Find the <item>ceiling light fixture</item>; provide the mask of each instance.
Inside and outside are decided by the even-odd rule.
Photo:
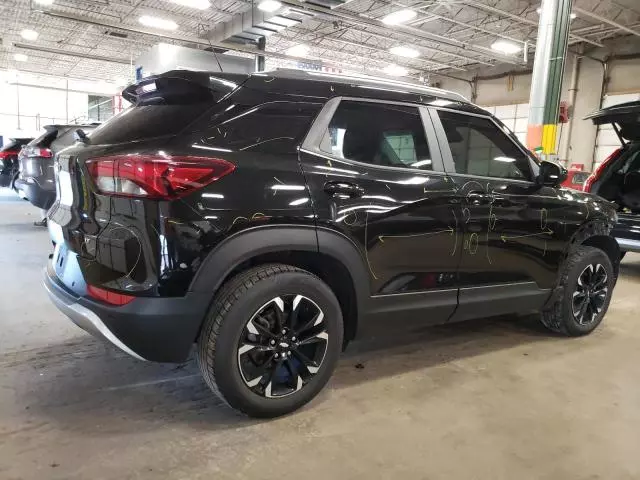
[[[303,44],[299,44],[294,46],[287,49],[285,53],[290,56],[298,57],[302,57],[307,55],[309,51],[309,47],[308,46]]]
[[[406,76],[407,74],[407,69],[401,66],[395,65],[396,64],[391,64],[387,66],[382,70],[385,74],[392,76]]]
[[[21,37],[25,39],[26,40],[33,41],[37,40],[37,39],[39,35],[35,30],[27,29],[23,29],[20,33]]]
[[[15,53],[17,54],[14,54],[14,60],[20,62],[24,62],[28,61],[28,56],[24,54],[19,53]]]
[[[404,9],[389,14],[382,18],[382,22],[388,25],[394,25],[406,22],[415,18],[418,14],[414,10]]]
[[[139,18],[139,22],[143,25],[148,27],[161,29],[166,30],[175,30],[179,27],[174,21],[160,18],[147,15],[144,15]]]
[[[263,0],[258,4],[257,8],[262,11],[269,12],[273,12],[281,8],[283,4],[279,1],[275,0]]]
[[[210,7],[211,5],[210,0],[171,0],[172,3],[183,6],[188,7],[204,10]]]
[[[389,52],[395,55],[411,58],[416,58],[420,56],[420,52],[417,50],[407,46],[397,46],[389,49]]]
[[[496,40],[491,46],[492,49],[501,53],[509,55],[516,54],[522,50],[521,46],[511,42],[503,40]]]

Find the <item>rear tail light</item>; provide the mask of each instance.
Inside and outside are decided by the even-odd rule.
[[[583,191],[586,192],[591,192],[593,185],[601,176],[603,172],[611,162],[613,162],[619,155],[623,149],[622,148],[618,148],[603,161],[592,173],[587,179],[584,184]]]
[[[36,157],[49,158],[53,158],[53,153],[50,149],[46,148],[32,147],[24,147],[20,154],[24,155],[30,158]]]
[[[97,188],[102,193],[110,195],[156,199],[172,199],[186,195],[211,183],[230,173],[235,169],[234,165],[224,160],[209,157],[156,155],[133,155],[118,155],[95,158],[87,161],[87,169]]]
[[[113,292],[90,285],[87,286],[87,291],[90,297],[112,305],[119,306],[125,305],[133,301],[136,297],[129,295],[118,293]]]
[[[15,152],[9,151],[0,151],[0,160],[6,159],[7,158],[13,155],[15,155]]]

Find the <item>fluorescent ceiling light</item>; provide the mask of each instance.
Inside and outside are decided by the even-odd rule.
[[[146,15],[144,15],[139,18],[139,22],[143,25],[148,27],[161,29],[166,30],[175,30],[179,27],[174,21],[160,18]]]
[[[34,0],[35,2],[36,3],[42,5],[52,5],[54,2],[54,0]]]
[[[198,9],[203,10],[208,8],[212,5],[209,0],[171,0],[172,3],[179,5]]]
[[[262,11],[269,12],[273,12],[281,8],[283,4],[279,1],[275,0],[262,0],[258,5],[258,9]]]
[[[34,41],[38,39],[39,33],[34,30],[29,29],[25,29],[20,32],[21,37],[25,39],[25,40]]]
[[[19,53],[15,53],[17,54],[14,54],[14,60],[18,61],[19,62],[24,62],[28,61],[28,56],[24,54]]]
[[[417,12],[413,10],[406,9],[404,10],[400,10],[389,14],[382,18],[382,22],[389,25],[394,25],[407,22],[407,21],[411,20],[417,16]]]
[[[299,44],[294,46],[287,49],[285,53],[290,56],[302,57],[307,55],[309,51],[309,47],[308,46],[303,44]]]
[[[406,76],[407,74],[407,69],[401,66],[390,64],[382,70],[385,74],[392,76]]]
[[[416,58],[420,56],[420,52],[417,50],[410,47],[404,46],[397,46],[389,49],[389,52],[395,55],[411,58]]]
[[[512,54],[516,54],[522,50],[521,46],[511,42],[504,40],[496,40],[491,46],[492,49],[501,53],[508,54],[506,55]]]

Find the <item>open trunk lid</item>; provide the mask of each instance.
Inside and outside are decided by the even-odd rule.
[[[584,119],[591,119],[595,125],[611,124],[623,145],[627,142],[631,142],[640,141],[640,101],[632,101],[605,108],[587,115]]]

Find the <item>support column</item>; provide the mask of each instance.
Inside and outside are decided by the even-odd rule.
[[[545,158],[554,158],[557,154],[557,126],[562,83],[567,50],[571,18],[572,0],[542,0],[532,79],[527,137],[527,145],[532,150],[541,152]]]
[[[255,71],[260,72],[265,70],[265,55],[256,55]],[[263,36],[258,39],[257,46],[258,50],[265,51],[266,47],[266,37]]]

